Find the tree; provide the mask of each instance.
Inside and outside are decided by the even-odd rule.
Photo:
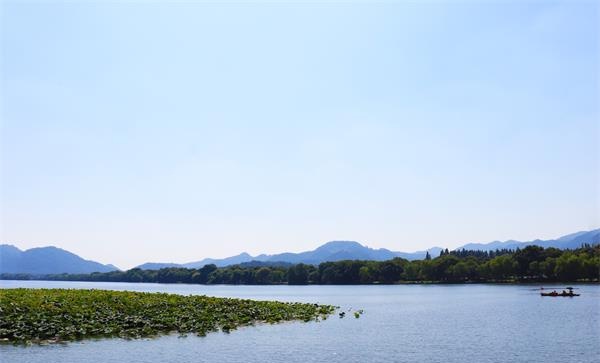
[[[307,268],[305,264],[300,263],[296,265],[289,268],[288,271],[288,284],[293,285],[303,285],[308,283],[308,273]]]
[[[586,279],[599,279],[600,275],[600,256],[594,257],[586,254],[586,257],[583,262],[583,273]]]
[[[539,267],[540,271],[545,278],[547,279],[554,280],[556,277],[555,270],[556,262],[556,258],[551,257],[547,257],[545,260],[539,263]]]
[[[583,264],[581,259],[577,255],[570,253],[565,253],[556,260],[555,273],[558,278],[563,281],[575,281],[579,277],[583,275]]]
[[[387,283],[391,283],[399,280],[400,276],[403,271],[402,267],[397,263],[393,261],[385,261],[380,264],[379,278],[381,282]]]
[[[489,265],[492,278],[497,279],[506,279],[512,276],[517,272],[518,266],[517,262],[513,259],[511,255],[502,255],[490,260]]]
[[[256,271],[255,279],[255,283],[260,284],[269,284],[271,281],[271,272],[270,268],[264,267],[260,268]]]
[[[461,261],[456,264],[450,267],[450,272],[454,280],[464,280],[468,279],[469,275],[469,267],[466,262],[462,261]]]
[[[207,264],[198,270],[199,276],[197,277],[198,279],[198,283],[207,283],[209,278],[209,275],[216,270],[217,270],[217,266],[214,264]]]
[[[367,284],[371,283],[375,280],[373,273],[372,273],[370,268],[366,266],[362,266],[359,270],[359,275],[360,283]]]
[[[316,270],[311,271],[308,276],[309,283],[314,284],[319,284],[320,282],[320,277],[319,270],[315,269]]]
[[[283,271],[279,269],[275,270],[274,269],[271,273],[271,278],[273,283],[281,283],[286,281],[287,276],[286,272]]]
[[[287,266],[266,265],[259,262],[252,264],[242,264],[218,268],[215,264],[206,265],[199,269],[191,269],[175,267],[156,270],[143,270],[136,268],[126,271],[113,271],[105,273],[48,275],[34,277],[50,280],[129,282],[189,283],[210,284],[265,284],[289,282],[289,284],[350,284],[382,282],[392,283],[402,279],[413,281],[488,281],[512,279],[532,279],[544,281],[565,281],[587,280],[598,281],[600,277],[600,245],[585,245],[575,250],[562,250],[555,248],[544,248],[533,246],[515,250],[504,249],[492,251],[474,251],[461,249],[449,252],[445,248],[435,260],[427,251],[424,260],[409,261],[398,257],[387,261],[371,261],[349,260],[321,263],[318,267],[302,264]],[[31,275],[15,274],[0,274],[0,279],[32,279]]]
[[[418,280],[420,275],[421,269],[421,261],[416,260],[418,261],[412,261],[407,264],[404,268],[403,276],[406,280],[413,281]]]
[[[517,272],[519,276],[534,275],[529,269],[532,262],[541,262],[544,258],[543,253],[544,249],[541,247],[532,245],[528,246],[521,250],[517,249],[517,251],[513,254],[513,258],[517,263]],[[532,267],[536,267],[535,265]]]
[[[435,259],[431,261],[432,268],[429,272],[429,276],[431,280],[438,281],[444,281],[451,277],[451,270],[452,266],[459,262],[458,257],[449,254]]]

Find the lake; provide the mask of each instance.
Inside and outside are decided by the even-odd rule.
[[[571,298],[540,297],[537,285],[506,285],[484,284],[458,285],[316,286],[244,286],[75,282],[0,281],[0,287],[61,288],[89,288],[206,295],[267,300],[314,302],[337,305],[346,310],[364,309],[364,315],[357,319],[350,315],[343,319],[333,316],[323,322],[297,322],[247,327],[229,333],[212,333],[205,337],[169,335],[154,339],[127,340],[116,338],[27,347],[0,344],[0,360],[5,363],[137,362],[427,362],[600,362],[600,285],[574,285],[582,296]]]

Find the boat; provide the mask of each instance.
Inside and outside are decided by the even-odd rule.
[[[556,297],[569,297],[580,296],[580,294],[577,294],[573,292],[573,288],[571,287],[567,287],[568,291],[564,290],[560,293],[555,290],[551,292],[541,292],[541,296]]]

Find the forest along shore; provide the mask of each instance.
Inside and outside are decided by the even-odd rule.
[[[36,275],[20,274],[1,274],[0,279],[9,280],[89,281],[106,282],[190,283],[195,284],[239,284],[258,285],[281,284],[299,285],[306,284],[385,284],[408,283],[539,282],[598,282],[600,267],[600,245],[585,245],[575,250],[564,250],[534,246],[513,250],[480,251],[462,250],[453,251],[443,250],[435,259],[428,255],[425,259],[411,261],[400,258],[384,261],[349,260],[332,262],[325,262],[318,265],[285,263],[264,265],[257,261],[219,268],[213,264],[206,265],[199,269],[177,268],[165,268],[158,270],[143,270],[138,268],[125,271],[115,271],[104,273],[80,274]]]

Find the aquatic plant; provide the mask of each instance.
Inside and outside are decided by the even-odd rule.
[[[120,291],[65,289],[0,289],[0,340],[17,343],[65,341],[94,337],[108,337],[139,338],[174,332],[184,335],[190,333],[202,336],[210,332],[219,331],[228,332],[242,326],[258,323],[275,323],[292,320],[309,321],[321,319],[334,312],[336,308],[329,305],[209,297],[192,295],[188,296],[162,293],[151,293]]]

